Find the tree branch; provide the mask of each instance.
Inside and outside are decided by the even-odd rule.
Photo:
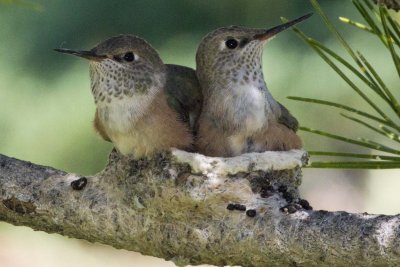
[[[115,150],[110,155],[109,162],[105,169],[95,176],[83,177],[0,155],[0,220],[14,224],[28,226],[34,229],[106,244],[116,247],[139,252],[173,261],[179,265],[200,264],[255,266],[345,266],[353,264],[360,266],[400,265],[400,216],[357,214],[341,212],[312,211],[306,201],[300,199],[297,188],[301,180],[301,166],[308,160],[305,151],[273,152],[245,154],[234,158],[212,158],[177,150],[173,150],[150,160],[135,160],[120,156]]]

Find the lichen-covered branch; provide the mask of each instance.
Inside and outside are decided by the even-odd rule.
[[[175,261],[178,265],[207,263],[217,265],[270,266],[347,266],[352,264],[358,266],[391,266],[400,265],[400,216],[356,214],[337,212],[312,211],[308,202],[299,198],[297,187],[300,183],[301,167],[307,160],[305,151],[252,153],[233,158],[212,158],[176,150],[149,160],[135,160],[120,156],[117,152],[112,152],[107,166],[101,173],[90,177],[83,177],[0,155],[0,220],[14,224],[28,226],[34,229],[105,244]]]

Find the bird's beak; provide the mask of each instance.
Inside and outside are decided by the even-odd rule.
[[[254,38],[258,40],[263,41],[269,39],[277,34],[282,31],[285,30],[290,27],[307,19],[312,16],[313,13],[310,13],[280,25],[276,26],[265,31],[254,35]]]
[[[58,49],[53,49],[58,52],[74,55],[77,56],[93,61],[100,61],[106,58],[106,56],[104,55],[97,55],[95,52],[91,51],[83,51],[60,48],[56,48]]]

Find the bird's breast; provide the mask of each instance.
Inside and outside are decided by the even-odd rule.
[[[248,132],[256,131],[260,129],[265,126],[268,122],[267,117],[269,112],[269,106],[265,96],[264,92],[255,86],[249,85],[244,85],[242,86],[235,86],[232,90],[232,96],[227,98],[225,105],[229,109],[232,116],[236,124],[241,126],[242,129]]]
[[[109,102],[98,102],[97,104],[98,114],[99,118],[107,131],[111,135],[114,133],[124,133],[131,132],[136,122],[140,120],[146,113],[148,109],[151,104],[153,96],[149,95],[136,95],[131,97],[126,96],[122,98],[114,98]]]

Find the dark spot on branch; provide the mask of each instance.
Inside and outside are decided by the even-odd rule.
[[[250,209],[246,211],[246,215],[250,217],[255,217],[257,213],[256,214],[256,210],[252,209]]]
[[[263,198],[267,198],[272,196],[273,194],[273,192],[269,191],[262,191],[260,194],[261,197]]]
[[[299,199],[298,202],[305,210],[311,210],[313,209],[312,206],[310,206],[309,202],[307,200],[303,199]]]
[[[285,200],[289,203],[293,202],[293,198],[292,194],[288,193],[290,192],[285,191],[282,195]]]
[[[281,211],[287,214],[291,214],[296,212],[297,210],[298,212],[299,207],[296,206],[300,206],[300,210],[301,208],[301,206],[299,205],[293,204],[289,204],[285,206],[281,208],[280,207],[280,211]]]
[[[256,171],[257,172],[252,172],[246,176],[244,177],[250,182],[252,190],[255,193],[260,193],[264,191],[275,191],[271,184],[271,182],[275,176],[279,176],[281,171],[274,171],[270,172]]]
[[[274,187],[270,185],[268,186],[267,186],[261,189],[260,194],[261,197],[263,198],[267,198],[273,195],[275,191]]]
[[[33,203],[29,202],[21,201],[16,198],[14,196],[10,198],[2,201],[3,205],[10,210],[14,211],[20,214],[28,214],[33,213],[36,211],[36,207]]]
[[[231,203],[227,205],[227,209],[230,210],[235,210],[235,204],[233,204]]]
[[[82,190],[87,184],[87,179],[86,177],[82,177],[78,179],[71,182],[71,186],[73,190]]]
[[[279,185],[278,191],[282,193],[288,192],[287,191],[287,186],[283,185],[281,185],[280,187]]]
[[[231,203],[229,205],[228,203],[227,209],[230,210],[235,210],[244,211],[246,210],[246,206],[245,205],[234,203],[236,204]]]

